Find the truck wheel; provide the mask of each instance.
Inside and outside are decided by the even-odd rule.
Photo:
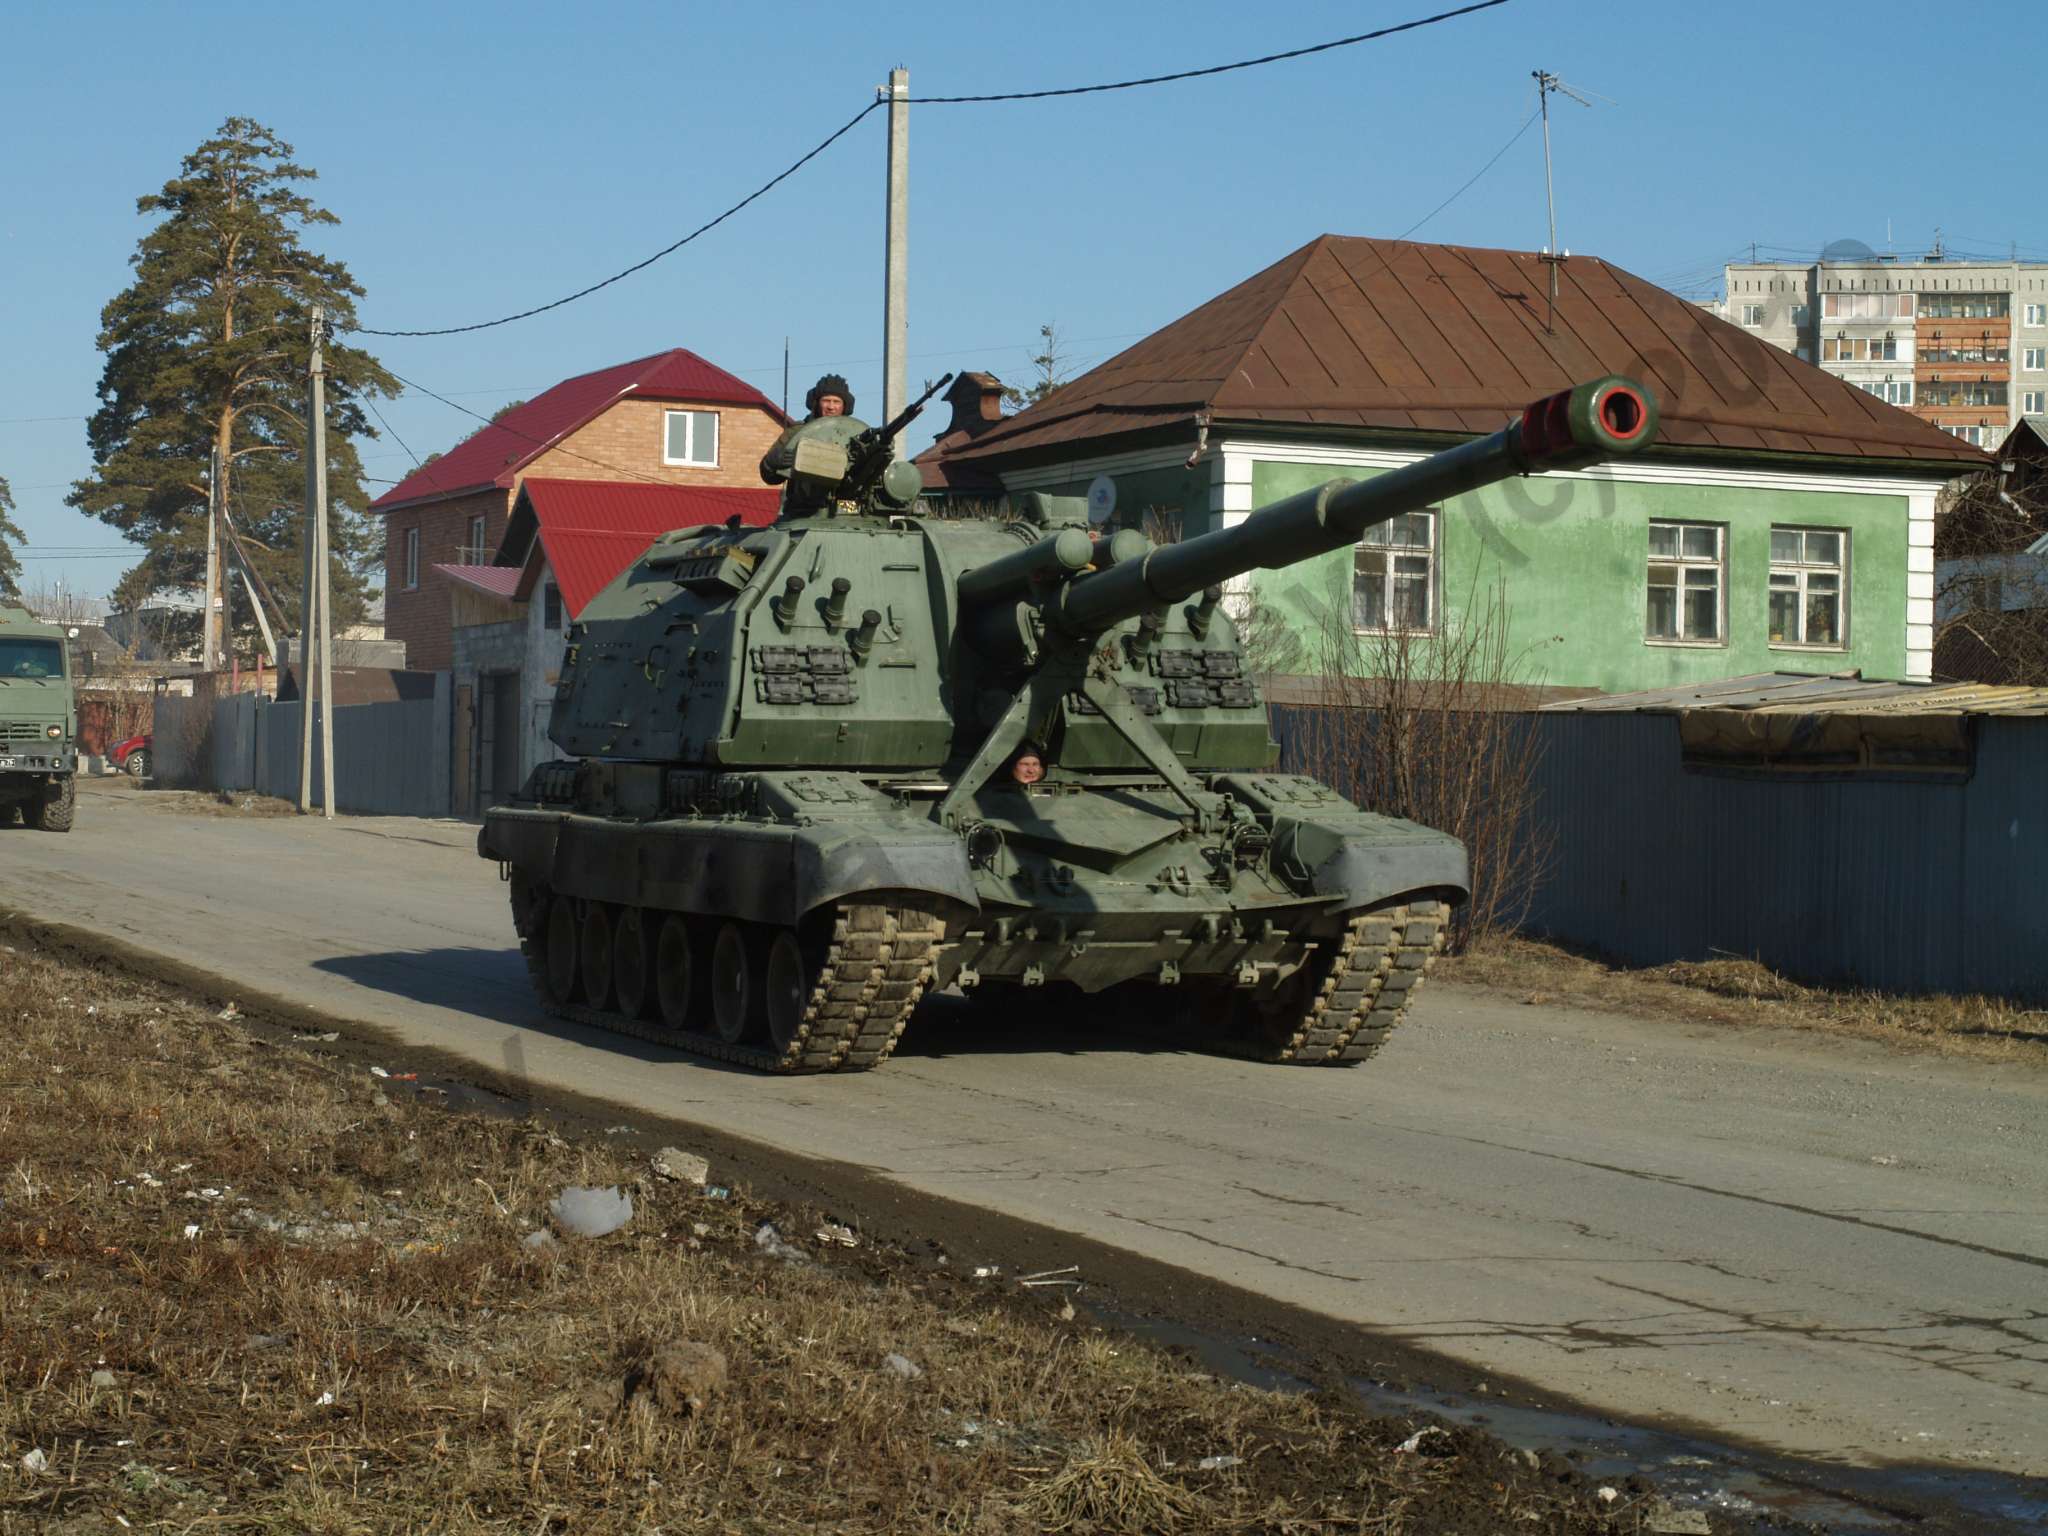
[[[35,813],[35,825],[41,830],[52,832],[68,832],[72,828],[75,817],[75,779],[69,775],[60,778],[58,793],[42,800]]]

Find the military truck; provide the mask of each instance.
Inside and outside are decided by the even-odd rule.
[[[489,811],[478,846],[507,879],[517,934],[549,1011],[772,1072],[859,1071],[888,1057],[920,995],[951,983],[976,1000],[1058,987],[1116,997],[1121,1014],[1167,1022],[1191,1045],[1272,1062],[1346,1068],[1368,1059],[1398,1023],[1468,886],[1465,848],[1444,833],[1361,809],[1313,779],[1278,771],[1264,700],[1225,599],[1225,582],[1348,547],[1383,520],[1517,475],[1578,468],[1641,451],[1656,438],[1655,398],[1634,381],[1606,377],[1533,403],[1500,431],[1361,482],[1338,479],[1178,545],[1094,524],[1085,499],[1024,494],[1008,520],[946,518],[919,511],[920,473],[889,452],[909,413],[877,429],[840,414],[796,427],[763,467],[787,487],[773,527],[682,528],[663,536],[586,608],[570,631],[549,733],[570,758],[540,765],[518,797]]]
[[[39,621],[23,608],[0,605],[0,826],[12,825],[17,813],[28,826],[51,832],[69,832],[75,817],[77,715],[66,628]]]

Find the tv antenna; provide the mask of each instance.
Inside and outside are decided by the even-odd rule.
[[[1593,92],[1584,92],[1563,82],[1559,76],[1544,70],[1531,71],[1539,89],[1539,109],[1542,117],[1549,241],[1541,257],[1550,267],[1549,296],[1549,315],[1546,321],[1546,332],[1552,330],[1558,290],[1558,265],[1569,256],[1559,248],[1557,236],[1548,102],[1552,93],[1560,93],[1584,106],[1593,107],[1591,96],[1614,105],[1610,99]]]

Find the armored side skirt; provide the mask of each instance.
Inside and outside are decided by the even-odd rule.
[[[933,827],[863,825],[801,827],[709,819],[626,821],[560,811],[501,807],[489,812],[477,844],[481,856],[509,864],[526,879],[567,895],[633,906],[789,925],[826,903],[876,892],[914,893],[970,909],[977,903],[973,882],[960,840]]]

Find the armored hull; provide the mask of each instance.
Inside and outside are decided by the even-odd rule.
[[[516,925],[543,998],[558,1013],[781,1072],[871,1067],[885,1057],[926,990],[958,984],[970,995],[1056,983],[1151,993],[1133,1004],[1184,1026],[1189,1042],[1282,1061],[1354,1064],[1386,1038],[1439,945],[1444,921],[1465,890],[1465,853],[1456,841],[1409,823],[1364,814],[1313,780],[1274,774],[1218,775],[1197,789],[1224,830],[1209,838],[1186,830],[1176,802],[1140,780],[1113,787],[1058,782],[985,791],[964,831],[939,824],[936,793],[915,783],[869,783],[852,774],[767,774],[722,776],[723,800],[686,814],[627,819],[545,802],[493,810],[480,846],[508,868]],[[752,971],[766,984],[758,997],[745,996]],[[774,965],[784,935],[798,954]]]
[[[489,812],[478,845],[508,879],[515,924],[541,997],[553,1012],[773,1071],[857,1071],[885,1060],[923,995],[953,985],[970,998],[1059,984],[1117,997],[1122,1013],[1199,1045],[1275,1062],[1348,1066],[1368,1058],[1399,1022],[1468,887],[1464,849],[1441,832],[1361,811],[1325,784],[1272,770],[1277,749],[1218,582],[1355,542],[1365,526],[1493,478],[1572,462],[1648,440],[1654,412],[1634,385],[1605,381],[1540,404],[1509,430],[1361,486],[1339,481],[1180,546],[1089,527],[1082,504],[1028,496],[1011,522],[914,516],[901,477],[863,470],[874,435],[840,417],[783,454],[793,486],[775,526],[668,534],[588,607],[572,630],[549,734],[570,757],[538,768],[519,799]]]

